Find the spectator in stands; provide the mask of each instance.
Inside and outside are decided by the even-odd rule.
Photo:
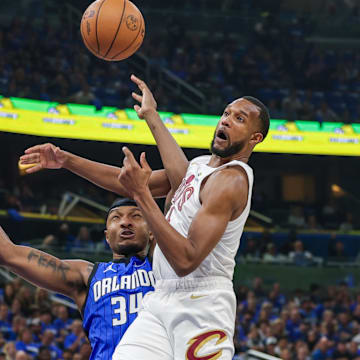
[[[65,338],[64,347],[66,349],[68,349],[74,352],[78,352],[80,348],[81,345],[85,342],[86,342],[85,334],[82,327],[82,323],[81,320],[76,320],[72,323],[71,328],[71,333]]]
[[[46,290],[41,288],[37,288],[35,292],[35,304],[38,308],[43,309],[49,309],[51,306],[51,298],[50,300],[49,292]]]
[[[9,342],[5,344],[3,350],[6,355],[6,360],[15,360],[16,354],[16,350],[15,343],[13,342]]]
[[[289,259],[296,265],[301,266],[305,266],[309,265],[313,263],[313,258],[312,254],[308,251],[304,251],[304,247],[302,242],[298,239],[294,244],[294,251],[289,252]]]
[[[290,209],[290,213],[288,219],[288,224],[290,227],[301,228],[305,228],[306,226],[306,222],[304,214],[304,210],[302,207],[298,206],[295,206]]]
[[[60,305],[58,308],[57,313],[57,317],[54,321],[54,325],[59,333],[60,330],[69,330],[73,320],[69,318],[69,313],[67,307],[63,305]]]
[[[9,340],[14,341],[19,338],[20,338],[20,334],[27,326],[26,320],[25,317],[18,315],[17,315],[13,317],[12,322],[12,332],[10,337]]]
[[[314,231],[318,231],[322,229],[321,225],[318,222],[317,218],[315,214],[312,214],[308,216],[307,225],[308,229]]]
[[[72,245],[73,250],[74,249],[85,249],[85,248],[90,250],[94,248],[94,245],[92,239],[91,240],[89,229],[85,226],[81,226],[79,230],[78,235]]]
[[[12,318],[18,315],[21,315],[21,303],[18,297],[15,297],[11,305],[11,316]]]
[[[322,337],[317,344],[313,353],[312,354],[312,359],[315,360],[325,360],[332,357],[332,352],[331,352],[329,340],[325,337]]]
[[[313,95],[312,90],[307,90],[305,94],[305,97],[303,101],[302,106],[300,113],[300,119],[303,120],[310,120],[314,121],[315,119],[315,110],[314,106],[312,102]]]
[[[30,356],[28,356],[28,355],[25,351],[21,350],[16,352],[15,360],[31,360]]]
[[[266,354],[274,356],[276,356],[275,349],[277,343],[277,339],[275,337],[271,336],[266,339],[266,351],[265,349]]]
[[[62,352],[59,348],[59,347],[55,345],[54,340],[54,333],[49,328],[47,331],[46,329],[42,335],[41,346],[42,349],[46,349],[50,352],[51,358],[51,360],[55,360],[62,357]],[[39,351],[39,355],[40,357],[40,353]]]
[[[250,259],[258,259],[260,256],[260,250],[259,248],[256,240],[252,238],[249,238],[247,241],[245,251],[244,249],[244,254],[245,258]]]
[[[348,232],[354,230],[355,228],[353,220],[353,215],[351,212],[347,212],[346,215],[345,220],[340,224],[339,231],[342,232]]]
[[[309,352],[308,348],[306,344],[303,345],[298,347],[297,346],[296,353],[296,360],[311,360],[310,355],[309,357]]]
[[[59,228],[58,232],[57,232],[56,236],[58,240],[58,245],[64,247],[71,247],[71,244],[73,244],[75,240],[75,237],[71,234],[69,226],[67,223],[62,223]]]
[[[48,347],[44,346],[41,346],[39,349],[38,355],[36,358],[36,360],[56,360],[62,358],[59,356],[53,357],[51,352]]]
[[[292,88],[289,95],[283,99],[282,104],[282,111],[284,115],[285,119],[293,121],[295,120],[299,120],[300,116],[300,112],[302,107],[301,101],[297,95],[296,90]]]
[[[274,99],[270,100],[267,104],[269,112],[272,119],[282,119],[285,117],[283,111],[280,110],[277,101]]]
[[[336,242],[334,245],[330,246],[329,253],[329,257],[331,260],[338,261],[346,261],[348,257],[347,256],[345,253],[344,246],[343,242],[340,241],[336,241]]]
[[[63,360],[72,360],[73,356],[73,352],[69,351],[71,350],[65,349],[62,354],[62,356]]]
[[[32,356],[37,356],[40,345],[40,343],[36,342],[34,342],[33,338],[33,334],[31,330],[29,328],[25,328],[20,334],[20,340],[15,343],[16,350],[19,351],[21,350]]]
[[[11,334],[12,330],[10,320],[10,315],[8,306],[5,304],[1,304],[0,307],[0,331],[4,334],[5,338],[9,338]]]
[[[77,92],[73,95],[71,96],[70,101],[71,102],[82,104],[91,104],[95,101],[95,96],[90,89],[89,85],[88,84],[84,79],[83,81],[81,90]]]
[[[321,104],[321,106],[316,112],[316,120],[321,124],[324,122],[335,122],[339,121],[338,115],[328,106],[327,102],[323,101]]]
[[[285,262],[287,258],[281,254],[278,254],[277,251],[276,247],[274,243],[270,243],[267,245],[267,249],[265,252],[263,256],[263,262],[266,263],[278,263]]]
[[[8,284],[7,282],[4,288],[4,301],[9,307],[12,303],[15,295],[14,287],[12,283],[10,281]]]

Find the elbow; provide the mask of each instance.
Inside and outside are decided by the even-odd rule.
[[[183,261],[180,263],[175,265],[173,268],[177,276],[182,277],[184,277],[188,275],[194,271],[197,267],[198,265],[191,261]]]

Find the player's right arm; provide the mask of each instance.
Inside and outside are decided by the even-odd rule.
[[[119,183],[118,178],[121,168],[89,160],[63,150],[52,144],[48,143],[31,147],[26,150],[24,155],[20,157],[21,165],[37,164],[25,171],[28,173],[34,173],[42,169],[57,169],[64,168],[84,178],[98,186],[125,197],[129,197],[128,191]],[[149,184],[151,192],[154,197],[165,197],[170,190],[170,184],[165,170],[157,170],[152,173]]]
[[[36,249],[30,247],[17,245],[12,242],[4,231],[0,225],[0,265],[7,267],[9,270],[37,286],[56,292],[63,294],[75,300],[80,305],[86,291],[87,281],[92,270],[93,264],[89,262],[81,260],[61,260],[51,255]]]

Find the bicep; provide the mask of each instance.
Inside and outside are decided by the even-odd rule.
[[[247,178],[243,173],[240,177],[237,172],[235,178],[232,170],[228,170],[221,173],[220,172],[208,180],[204,187],[201,198],[202,202],[202,206],[194,218],[189,230],[188,238],[194,250],[195,255],[194,260],[196,268],[209,254],[221,239],[229,223],[235,214],[241,214],[246,205],[248,194]]]
[[[218,243],[224,232],[230,219],[232,211],[226,209],[223,211],[213,211],[206,207],[202,207],[197,214],[190,227],[188,235],[188,239],[194,249],[194,269],[205,259]]]
[[[80,288],[84,286],[84,281],[81,269],[86,267],[89,263],[80,260],[72,261],[61,260],[47,253],[25,246],[16,246],[14,256],[7,262],[6,266],[12,271],[26,280],[37,286],[44,288],[51,291],[58,292],[73,298],[77,293]]]

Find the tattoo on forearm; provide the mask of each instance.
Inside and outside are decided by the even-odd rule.
[[[32,250],[31,250],[28,255],[28,262],[36,261],[39,267],[50,268],[52,269],[53,273],[59,273],[63,279],[63,280],[67,280],[66,273],[70,268],[69,266],[65,265],[61,262],[58,262],[55,260],[36,251]]]

